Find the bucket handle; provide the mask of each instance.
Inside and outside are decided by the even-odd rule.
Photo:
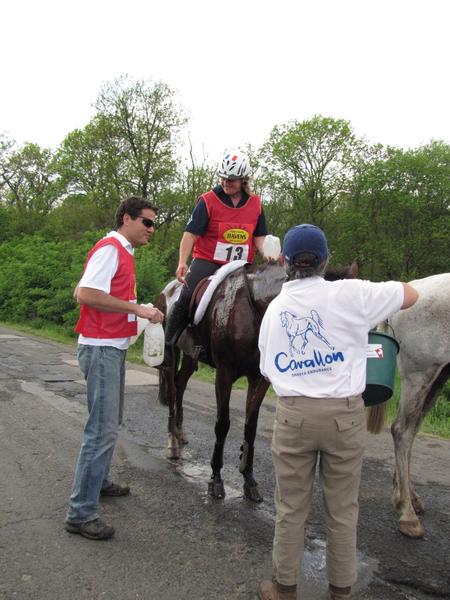
[[[395,335],[395,332],[393,328],[388,321],[387,319],[380,324],[374,329],[371,331],[375,332],[379,331],[377,332],[383,333],[382,328],[381,330],[380,325],[384,330],[384,328],[388,328],[391,330],[392,336],[396,341],[398,341]]]

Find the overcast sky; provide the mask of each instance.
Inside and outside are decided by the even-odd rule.
[[[71,130],[85,126],[93,114],[92,107],[102,84],[124,74],[141,79],[162,80],[175,89],[190,118],[189,131],[198,153],[202,146],[209,157],[215,158],[223,149],[250,143],[257,147],[266,138],[273,126],[293,119],[304,120],[317,114],[350,120],[356,133],[373,142],[411,148],[438,138],[450,143],[449,44],[450,3],[446,0],[241,0],[232,2],[204,0],[6,0],[0,7],[1,92],[0,97],[0,130],[19,142],[29,141],[55,148]]]

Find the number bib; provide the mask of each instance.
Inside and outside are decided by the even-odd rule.
[[[221,262],[230,262],[234,260],[248,260],[251,238],[251,226],[246,224],[219,223],[218,239],[215,247],[214,260]]]

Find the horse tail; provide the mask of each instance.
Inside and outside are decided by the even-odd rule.
[[[367,429],[370,433],[375,434],[379,434],[385,428],[387,420],[387,414],[388,402],[385,402],[366,408],[366,419]]]

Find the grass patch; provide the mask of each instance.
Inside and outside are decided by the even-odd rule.
[[[0,326],[13,329],[15,330],[42,338],[58,342],[73,346],[75,348],[77,344],[77,333],[71,333],[65,328],[60,326],[49,324],[35,324],[34,322],[31,324],[25,324],[13,322],[4,321],[0,322]]]
[[[78,334],[60,326],[48,324],[37,325],[35,324],[24,324],[12,322],[8,322],[2,321],[0,326],[10,328],[15,330],[42,338],[58,342],[72,346],[75,350],[77,343]],[[127,361],[137,364],[146,365],[142,358],[143,346],[143,336],[141,336],[134,345],[129,348],[127,352]]]
[[[441,392],[435,404],[422,423],[420,432],[444,438],[450,439],[450,381],[448,381]],[[32,335],[69,345],[75,348],[77,335],[69,331],[65,328],[49,324],[22,324],[11,322],[1,322],[0,326],[8,327]],[[392,422],[398,410],[400,394],[400,380],[397,372],[393,397],[389,400],[388,411],[388,422]],[[145,366],[142,356],[143,335],[127,352],[127,361]],[[215,380],[215,370],[206,365],[200,364],[198,370],[194,373],[193,378],[202,381],[213,384]],[[247,378],[242,377],[233,384],[233,389],[247,390]],[[269,395],[275,396],[273,389],[269,388]]]
[[[215,369],[207,365],[200,363],[198,369],[193,376],[197,379],[214,385],[215,381]],[[246,390],[247,388],[247,379],[244,377],[240,377],[233,385],[233,389]]]

